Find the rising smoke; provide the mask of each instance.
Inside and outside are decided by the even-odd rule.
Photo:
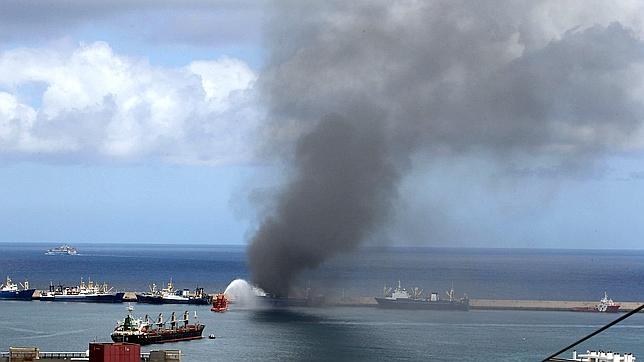
[[[284,296],[300,271],[317,266],[327,258],[356,247],[388,220],[401,178],[409,169],[409,158],[420,152],[429,155],[471,154],[479,152],[519,158],[529,163],[531,158],[547,158],[560,165],[574,167],[586,165],[606,153],[639,147],[637,136],[644,111],[640,92],[644,77],[644,46],[636,31],[624,24],[623,14],[601,3],[569,2],[564,12],[557,2],[481,2],[475,1],[394,1],[293,3],[277,2],[267,28],[270,61],[259,81],[268,110],[268,129],[265,146],[290,166],[289,179],[276,194],[274,205],[264,217],[248,249],[253,280],[266,290]],[[588,16],[588,6],[601,17]]]

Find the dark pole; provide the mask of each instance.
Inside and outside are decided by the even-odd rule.
[[[549,356],[542,360],[542,362],[547,362],[553,358],[575,346],[581,343],[598,334],[614,325],[635,314],[644,309],[644,304],[643,304],[619,318],[615,320],[595,331],[570,345],[569,345],[553,354]]]

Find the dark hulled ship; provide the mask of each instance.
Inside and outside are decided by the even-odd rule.
[[[448,310],[460,310],[465,311],[469,310],[469,300],[467,296],[460,298],[455,297],[453,288],[447,292],[447,299],[441,299],[437,293],[430,293],[429,297],[422,297],[422,289],[414,288],[411,293],[402,287],[399,280],[398,287],[392,290],[385,287],[384,296],[375,298],[378,304],[378,307],[396,309],[411,309]]]
[[[17,284],[13,283],[11,279],[7,276],[5,283],[0,285],[0,300],[23,300],[27,301],[32,300],[35,289],[29,288],[29,283],[26,281],[20,285],[22,289],[19,288]]]
[[[204,293],[204,288],[197,288],[193,294],[187,289],[179,290],[175,290],[172,280],[170,280],[165,288],[158,290],[156,284],[152,284],[149,291],[141,294],[136,294],[137,300],[138,303],[159,304],[182,304],[207,305],[211,303],[210,297]]]
[[[121,342],[136,343],[142,345],[161,343],[184,341],[196,339],[201,339],[205,326],[197,320],[196,311],[194,317],[196,321],[193,325],[189,323],[189,312],[185,311],[182,320],[177,320],[174,311],[168,322],[164,322],[163,315],[164,314],[160,313],[156,322],[152,322],[147,314],[143,319],[137,319],[132,316],[133,307],[128,305],[128,313],[124,320],[118,323],[111,335],[111,339],[115,342]]]

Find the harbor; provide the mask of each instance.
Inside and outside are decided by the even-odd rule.
[[[336,356],[367,360],[374,357],[374,349],[384,358],[404,355],[414,359],[458,359],[464,355],[476,356],[482,348],[487,355],[503,360],[502,352],[517,356],[518,360],[533,360],[559,348],[573,336],[583,335],[625,313],[580,313],[573,309],[589,310],[596,307],[606,292],[620,307],[619,312],[632,310],[640,298],[638,290],[624,283],[603,283],[598,280],[561,279],[562,271],[572,261],[569,252],[555,259],[562,263],[558,266],[547,265],[538,271],[542,276],[528,287],[522,289],[522,278],[511,278],[526,272],[519,268],[531,259],[546,258],[541,254],[519,252],[500,255],[474,254],[478,263],[465,262],[474,272],[463,272],[463,252],[407,249],[393,254],[392,269],[381,261],[391,256],[378,250],[368,250],[357,259],[333,266],[332,270],[351,271],[348,278],[331,274],[330,284],[317,274],[302,280],[293,287],[292,301],[272,297],[272,308],[250,308],[237,301],[194,305],[137,303],[137,296],[155,291],[163,293],[171,280],[173,292],[195,294],[200,287],[209,300],[226,290],[236,278],[250,279],[243,263],[244,248],[196,247],[187,251],[181,246],[124,248],[117,246],[79,247],[77,255],[44,255],[47,246],[4,247],[6,260],[25,260],[31,271],[8,265],[0,276],[5,284],[7,274],[11,279],[10,297],[25,288],[33,289],[33,301],[11,300],[0,301],[5,318],[0,324],[0,351],[8,352],[10,347],[38,346],[42,352],[41,359],[52,351],[84,352],[90,342],[110,342],[117,322],[123,321],[128,304],[133,305],[133,318],[156,322],[161,312],[166,323],[171,322],[174,311],[179,326],[183,326],[184,312],[189,311],[192,325],[194,310],[205,327],[201,339],[141,346],[141,354],[162,348],[181,350],[186,361],[267,359],[272,360],[298,360],[326,354],[330,345]],[[380,309],[375,298],[383,296],[390,290],[382,285],[398,286],[398,278],[411,297],[448,299],[452,284],[456,300],[468,296],[469,311]],[[39,301],[38,296],[49,291],[50,282],[80,291],[81,277],[87,289],[90,280],[96,285],[108,284],[109,294],[123,293],[122,303],[104,303],[61,300]],[[644,315],[639,314],[623,327],[618,326],[608,340],[598,340],[578,348],[578,352],[608,350],[644,356],[644,348],[639,347],[637,326],[644,325]],[[504,340],[505,350],[492,350],[486,347]],[[421,277],[408,274],[409,268],[423,270]],[[440,352],[426,340],[442,341]],[[392,327],[400,337],[390,341]],[[519,261],[499,263],[499,257]],[[579,252],[576,260],[583,260],[586,254]],[[307,293],[316,303],[306,302]],[[373,264],[381,266],[374,275]]]
[[[597,305],[598,301],[537,300],[486,299],[470,298],[469,303],[470,310],[498,310],[553,311],[575,311],[575,308],[592,308]],[[326,297],[324,303],[315,307],[376,307],[378,305],[374,296],[340,296],[338,297]],[[620,301],[621,308],[616,312],[628,312],[636,308],[644,302],[634,301]],[[124,292],[123,302],[128,302],[135,303],[137,300],[137,291]],[[33,299],[38,301],[41,291],[35,290]],[[208,294],[209,298],[214,298],[218,293]]]

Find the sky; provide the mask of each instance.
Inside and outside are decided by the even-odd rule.
[[[357,9],[330,3],[305,9],[293,2],[217,1],[7,1],[0,2],[0,242],[104,243],[109,242],[248,244],[271,204],[270,195],[293,172],[286,157],[271,157],[285,151],[265,144],[278,133],[279,143],[294,144],[308,119],[322,117],[314,102],[334,105],[353,86],[384,107],[415,107],[405,102],[437,85],[467,80],[467,94],[427,102],[428,112],[450,122],[452,128],[442,128],[440,121],[432,122],[431,135],[420,140],[446,152],[419,147],[403,152],[408,163],[397,182],[391,184],[392,210],[369,235],[369,243],[439,246],[581,248],[643,248],[644,225],[644,141],[639,124],[644,116],[644,49],[640,2],[515,2],[508,10],[472,9],[468,3],[455,2],[449,13],[463,34],[456,34],[433,18],[402,16],[423,2],[400,2],[400,9],[386,5],[393,29],[417,30],[421,45],[383,36],[392,33],[371,26],[380,9],[355,15]],[[346,28],[354,35],[369,29],[386,51],[401,52],[406,63],[381,62],[371,48],[353,53],[348,46],[328,64],[317,52],[307,53],[329,39],[346,39]],[[404,74],[404,82],[384,81],[396,85],[377,97],[366,91],[379,85],[360,81],[356,69],[375,80],[370,72]],[[549,125],[548,143],[536,128],[513,129],[515,114],[527,114],[527,121],[560,117]],[[431,59],[435,68],[457,63],[455,55],[472,60],[434,74],[413,58]],[[563,157],[542,149],[579,145],[585,152]],[[502,120],[497,123],[479,122],[463,111],[469,109]],[[531,103],[525,100],[539,86],[547,96]],[[525,85],[523,92],[504,93],[497,88]],[[432,73],[430,82],[416,84],[414,75]],[[492,82],[481,76],[472,78],[468,72],[497,74]],[[290,118],[276,132],[274,117]],[[519,107],[515,113],[498,111],[497,106]],[[396,111],[402,125],[411,112]],[[436,41],[422,32],[439,33]],[[320,86],[328,79],[331,92]],[[552,102],[549,97],[573,102]],[[424,29],[425,22],[439,25]],[[540,74],[536,79],[520,76]]]

